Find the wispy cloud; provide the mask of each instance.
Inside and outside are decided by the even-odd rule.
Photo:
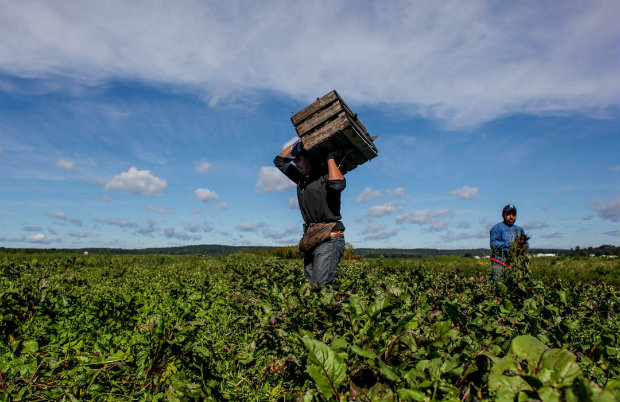
[[[385,194],[387,197],[394,198],[398,198],[408,200],[410,197],[407,193],[405,189],[402,187],[397,187],[397,188],[385,190]]]
[[[617,17],[620,7],[616,0],[564,3],[560,9],[545,2],[527,5],[517,2],[497,7],[492,3],[459,1],[370,3],[360,8],[354,0],[335,3],[321,0],[306,4],[295,2],[264,2],[240,6],[235,2],[126,2],[115,0],[98,3],[78,4],[62,1],[7,2],[0,17],[0,70],[17,76],[44,78],[54,76],[91,85],[121,76],[208,90],[207,104],[217,105],[226,102],[226,96],[234,90],[268,89],[307,101],[335,86],[354,103],[376,103],[378,99],[417,114],[442,120],[453,126],[471,126],[511,113],[555,113],[574,111],[595,114],[617,105],[619,59]],[[307,63],[316,59],[331,60],[327,63]],[[585,53],[590,57],[574,58]]]
[[[258,180],[255,186],[257,192],[261,193],[285,191],[289,190],[295,187],[295,183],[289,179],[280,171],[274,167],[261,167],[258,176]]]
[[[227,203],[223,202],[221,203],[219,203],[213,206],[212,209],[218,211],[223,211],[228,209],[228,207]]]
[[[39,233],[32,236],[28,237],[26,241],[30,243],[41,244],[49,244],[55,242],[56,240]]]
[[[205,203],[208,203],[219,200],[219,197],[215,191],[207,189],[199,189],[195,190],[195,196],[201,201]]]
[[[522,225],[523,229],[527,230],[538,229],[549,227],[549,224],[545,222],[531,221],[527,221],[529,222],[526,222]]]
[[[464,220],[462,220],[458,223],[457,227],[463,229],[467,229],[471,226],[471,222]]]
[[[204,173],[208,172],[211,168],[211,164],[210,163],[206,161],[203,161],[196,165],[196,172],[199,173]]]
[[[193,222],[188,223],[185,227],[185,229],[192,233],[199,232],[209,232],[213,231],[213,226],[207,222],[203,222],[201,223],[193,221]]]
[[[139,170],[135,167],[131,167],[127,172],[123,172],[115,176],[107,182],[104,189],[107,191],[129,191],[134,194],[151,195],[161,195],[166,189],[167,185],[166,181],[155,176],[148,170]]]
[[[154,212],[161,215],[168,215],[170,212],[162,206],[158,205],[147,205],[145,208],[150,211]]]
[[[394,201],[390,203],[383,204],[381,205],[377,205],[370,207],[367,213],[367,216],[378,217],[402,211],[402,206]]]
[[[56,164],[56,166],[67,171],[71,171],[74,169],[75,163],[76,162],[67,161],[63,160],[59,160]]]
[[[65,221],[69,221],[72,224],[76,226],[83,226],[83,223],[81,219],[77,218],[73,218],[69,219],[66,214],[65,212],[59,211],[56,211],[48,213],[48,217],[49,216],[57,220]]]
[[[604,220],[609,220],[615,222],[620,221],[620,198],[613,199],[597,202],[592,203],[590,207],[599,214],[600,218]]]
[[[159,231],[160,230],[157,226],[156,222],[154,220],[150,219],[147,222],[147,226],[141,227],[138,228],[137,233],[141,234],[142,235],[151,235],[151,234]]]
[[[243,223],[235,227],[239,230],[243,232],[255,232],[264,227],[265,223],[264,222],[260,222],[256,223],[248,222],[250,223]]]
[[[488,232],[481,231],[476,233],[458,233],[450,232],[446,233],[441,236],[442,240],[446,242],[452,242],[462,240],[471,239],[488,238],[489,234]]]
[[[400,232],[402,228],[400,227],[395,227],[389,230],[382,230],[369,232],[365,234],[364,235],[364,239],[367,240],[383,240],[397,236],[399,232]]]
[[[357,203],[361,203],[371,199],[379,198],[381,196],[381,192],[378,190],[372,190],[370,187],[366,187],[361,194],[357,196],[355,200]]]
[[[167,238],[181,240],[185,241],[194,240],[200,240],[202,236],[198,235],[191,235],[185,232],[181,232],[177,231],[172,227],[168,227],[164,229],[164,234]]]
[[[393,189],[379,190],[374,190],[370,187],[366,187],[360,195],[355,199],[356,203],[361,203],[371,199],[375,199],[379,198],[383,196],[390,198],[394,198],[407,200],[410,198],[406,191],[403,187],[398,187]]]
[[[97,222],[108,225],[115,226],[123,228],[137,228],[138,224],[134,222],[129,221],[125,219],[119,219],[115,220],[109,219],[98,219]]]
[[[291,197],[287,198],[287,204],[289,208],[293,209],[297,209],[299,206],[297,197]]]
[[[396,217],[396,223],[409,223],[421,225],[425,225],[427,227],[426,231],[439,231],[445,229],[448,223],[448,222],[441,220],[453,215],[452,210],[448,209],[440,209],[442,210],[420,211],[416,211],[412,213],[407,212]]]
[[[478,193],[479,188],[478,187],[474,187],[464,186],[464,187],[451,191],[451,195],[455,196],[461,199],[470,200],[476,200],[480,199],[480,197]]]
[[[53,218],[61,220],[66,220],[67,218],[66,213],[65,213],[61,211],[53,211],[55,212],[50,212],[48,215]]]

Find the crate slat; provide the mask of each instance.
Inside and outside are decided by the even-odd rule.
[[[335,90],[319,98],[314,102],[291,117],[291,120],[296,127],[300,122],[305,120],[319,110],[335,101],[339,99],[339,97]]]
[[[291,119],[305,149],[311,153],[319,153],[324,154],[335,151],[339,152],[343,158],[340,162],[340,169],[343,174],[351,170],[377,156],[378,151],[365,127],[336,91],[331,91],[294,115]]]

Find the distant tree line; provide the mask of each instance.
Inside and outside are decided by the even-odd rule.
[[[28,253],[32,254],[41,253],[79,253],[121,255],[125,254],[140,255],[156,254],[169,255],[225,256],[238,253],[247,253],[278,256],[282,258],[296,258],[300,255],[295,246],[280,247],[252,246],[206,245],[192,245],[190,246],[153,248],[137,249],[103,248],[62,249],[51,248],[47,249],[31,248],[10,248],[0,247],[0,253]],[[488,248],[466,249],[438,249],[418,248],[408,249],[386,248],[353,248],[352,244],[347,244],[348,254],[369,258],[417,258],[439,256],[487,257],[491,254]],[[554,254],[560,256],[616,256],[620,255],[620,247],[611,245],[601,245],[603,246],[582,248],[578,246],[570,249],[532,249],[530,254]]]

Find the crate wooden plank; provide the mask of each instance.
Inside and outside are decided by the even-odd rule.
[[[298,136],[302,136],[308,133],[313,130],[317,127],[328,122],[344,110],[342,104],[339,102],[333,102],[325,108],[321,109],[312,115],[295,126]]]
[[[349,171],[377,156],[378,152],[373,140],[368,133],[365,127],[336,91],[332,91],[297,113],[291,118],[298,135],[301,139],[305,149],[314,154],[324,154],[335,151],[339,151],[343,158],[340,162],[340,170],[344,173]]]
[[[345,113],[341,113],[331,121],[328,125],[321,127],[309,134],[304,135],[301,139],[305,149],[311,152],[314,147],[318,144],[329,138],[329,137],[346,128],[349,126],[349,121],[347,118]]]
[[[321,109],[335,101],[340,99],[335,90],[327,94],[317,100],[291,117],[292,124],[296,126],[301,122],[305,120]]]

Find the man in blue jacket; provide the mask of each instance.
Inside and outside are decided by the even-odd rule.
[[[491,257],[492,265],[492,272],[491,279],[497,281],[501,281],[502,277],[503,269],[509,267],[510,263],[510,243],[522,239],[522,236],[526,236],[524,230],[515,224],[517,213],[516,207],[511,204],[504,206],[502,213],[503,222],[498,223],[491,228],[490,233],[490,245],[492,253]]]

